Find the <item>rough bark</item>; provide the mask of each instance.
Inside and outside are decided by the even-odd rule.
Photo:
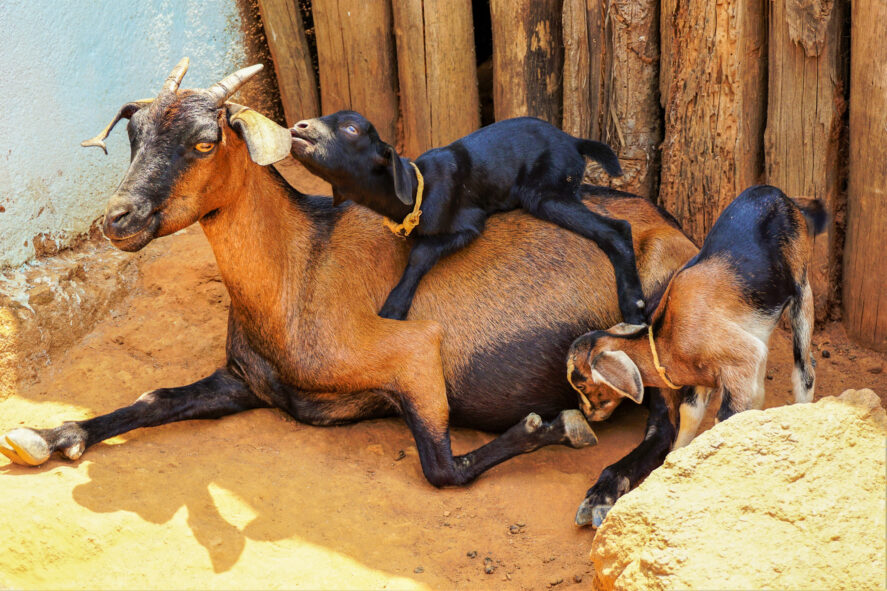
[[[561,127],[563,52],[561,14],[562,0],[490,0],[492,23],[493,49],[493,100],[496,120],[528,115],[541,118]]]
[[[840,268],[839,238],[836,228],[842,227],[845,203],[841,191],[841,166],[840,157],[845,106],[844,96],[846,71],[841,58],[841,30],[844,5],[842,0],[772,0],[770,4],[769,45],[769,92],[767,126],[765,140],[767,182],[780,188],[791,196],[815,197],[825,201],[834,218],[827,235],[817,238],[810,275],[813,288],[817,321],[828,319],[837,299]]]
[[[259,7],[268,45],[274,64],[279,90],[287,125],[292,125],[299,120],[318,116],[320,112],[320,104],[314,72],[300,12],[297,3],[291,0],[258,0]]]
[[[844,320],[848,333],[863,344],[881,350],[887,350],[887,291],[884,286],[887,275],[887,257],[883,251],[887,240],[887,151],[884,140],[887,129],[887,38],[884,32],[884,24],[887,20],[887,5],[883,2],[852,1],[851,32],[851,51],[849,172],[847,230],[844,257]]]
[[[658,148],[662,138],[658,88],[659,50],[659,17],[657,0],[565,0],[563,11],[563,21],[565,52],[564,69],[564,129],[574,135],[593,138],[607,143],[617,152],[626,174],[619,179],[611,179],[597,167],[592,167],[588,180],[645,195],[655,192],[658,168]]]
[[[480,124],[480,117],[473,31],[472,7],[470,0],[394,0],[393,5],[400,88],[400,101],[403,120],[403,152],[410,157],[415,157],[432,147],[445,145],[477,129]]]
[[[662,54],[660,80],[661,99],[665,114],[665,138],[663,144],[659,200],[682,224],[685,231],[699,244],[723,208],[742,190],[760,181],[763,170],[763,132],[766,95],[766,28],[764,0],[737,0],[733,2],[679,2],[675,0],[662,0],[661,21]]]
[[[398,118],[397,81],[391,7],[389,2],[358,0],[313,0],[312,7],[316,32],[322,109],[326,114],[346,108],[359,111],[373,123],[383,140],[395,144]]]

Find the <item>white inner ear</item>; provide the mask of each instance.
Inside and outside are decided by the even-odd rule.
[[[259,165],[266,166],[279,161],[289,156],[292,144],[292,138],[289,130],[280,126],[252,109],[243,108],[230,117],[229,122],[232,126],[237,121],[242,122],[243,137],[248,149],[251,159]]]
[[[626,336],[634,335],[647,329],[647,325],[643,324],[630,324],[622,322],[606,330],[606,332],[613,335]]]
[[[600,385],[605,385],[613,390],[623,397],[633,399],[628,393],[617,387],[605,378],[601,373],[594,369],[593,368],[591,376],[594,383]]]

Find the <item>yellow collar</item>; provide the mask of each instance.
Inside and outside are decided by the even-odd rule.
[[[387,217],[383,218],[383,224],[396,235],[404,238],[408,236],[411,232],[419,223],[419,219],[421,215],[421,208],[424,185],[424,179],[418,167],[414,162],[409,162],[416,174],[418,183],[415,203],[413,209],[404,219],[402,223],[396,224]]]
[[[676,385],[669,380],[666,374],[666,369],[660,365],[653,335],[653,329],[651,324],[648,328],[648,333],[650,346],[653,358],[654,365],[659,375],[669,388],[676,390],[681,388]]]

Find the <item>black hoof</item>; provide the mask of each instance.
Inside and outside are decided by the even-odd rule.
[[[594,528],[599,528],[607,515],[614,505],[602,504],[594,505],[590,503],[589,499],[585,499],[578,509],[575,519],[576,524],[580,526],[590,525]]]

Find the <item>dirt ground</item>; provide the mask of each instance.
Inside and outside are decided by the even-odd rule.
[[[92,447],[77,463],[54,458],[39,468],[19,467],[0,459],[0,529],[4,550],[0,555],[0,588],[311,588],[471,588],[524,589],[590,587],[592,569],[587,554],[595,532],[573,526],[574,511],[602,469],[628,452],[641,438],[645,415],[640,408],[622,408],[607,422],[594,425],[601,444],[589,449],[549,448],[502,464],[465,489],[436,490],[424,480],[410,433],[399,419],[385,419],[342,427],[319,428],[300,424],[271,409],[253,411],[215,421],[195,421],[136,431]],[[155,242],[144,251],[140,277],[129,298],[84,338],[37,373],[0,394],[0,433],[20,426],[51,427],[64,420],[87,418],[129,404],[144,390],[193,382],[223,364],[227,299],[206,240],[196,226]],[[818,396],[837,394],[848,388],[872,387],[883,399],[887,389],[887,357],[850,345],[840,325],[832,324],[814,335]],[[789,335],[780,329],[772,338],[767,407],[790,402],[791,343]],[[487,442],[491,435],[458,429],[453,434],[455,452],[461,453]]]

